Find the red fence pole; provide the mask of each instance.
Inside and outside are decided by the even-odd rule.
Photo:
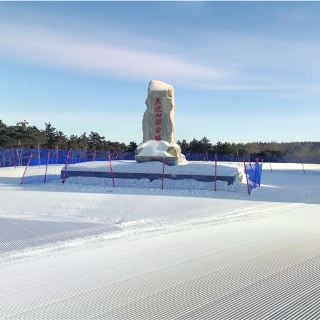
[[[215,181],[214,190],[217,191],[217,154],[215,154]]]
[[[161,188],[163,191],[164,187],[164,182],[165,168],[165,156],[163,159],[162,173],[161,182]]]
[[[32,158],[32,151],[31,153],[27,163],[22,177],[20,182],[20,186],[22,184],[26,173],[28,167]]]
[[[47,172],[50,156],[50,151],[48,151],[47,159],[45,172],[44,183],[46,183]]]
[[[273,172],[273,171],[272,167],[271,162],[269,157],[269,163],[271,172]]]
[[[13,163],[16,168],[16,159],[13,148],[11,148],[12,154],[12,161],[13,159],[12,165]],[[11,164],[11,159],[10,162]]]
[[[305,170],[304,165],[305,164],[301,163],[302,164],[302,168],[305,175],[306,174]]]
[[[115,186],[115,181],[113,171],[112,165],[111,158],[110,154],[108,154],[109,163],[110,171],[112,179],[112,181],[113,189]]]
[[[111,159],[113,160],[117,160],[118,154],[117,150],[113,150],[111,153]]]
[[[38,143],[38,163],[39,167],[41,164],[41,160],[40,151],[40,147]]]
[[[59,159],[59,151],[58,146],[57,144],[55,148],[56,160],[56,164],[58,164],[58,159],[59,161],[58,157]]]
[[[66,179],[66,174],[68,163],[69,163],[70,151],[68,151],[65,165],[64,172],[64,176],[62,182],[63,183],[65,183]]]
[[[22,156],[20,159],[19,151],[20,141],[19,139],[18,144],[16,150],[17,157],[18,161],[18,165],[21,166],[22,166]]]

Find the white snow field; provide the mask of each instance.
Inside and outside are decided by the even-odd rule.
[[[33,168],[27,177],[33,176],[33,183],[18,185],[24,168],[0,168],[0,319],[250,319],[320,319],[320,165],[305,165],[305,175],[299,164],[274,165],[264,164],[263,184],[249,196],[245,193],[207,190],[192,190],[116,188],[101,184],[86,185],[69,181],[62,185],[59,179],[61,166],[49,167],[50,182],[42,184],[42,167]]]

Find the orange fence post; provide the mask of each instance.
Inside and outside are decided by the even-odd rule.
[[[68,163],[69,163],[70,151],[68,151],[64,170],[64,175],[62,183],[65,183],[66,179],[66,174]]]
[[[28,167],[31,161],[32,157],[32,151],[31,153],[27,163],[22,177],[20,182],[20,186],[22,184],[26,173]]]

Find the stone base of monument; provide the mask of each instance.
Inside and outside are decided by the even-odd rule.
[[[158,161],[163,162],[168,165],[172,166],[173,165],[178,165],[179,161],[180,162],[178,158],[174,157],[170,157],[152,156],[142,156],[136,155],[135,158],[136,161],[140,163],[145,162],[154,161]]]
[[[118,160],[112,162],[113,173],[110,168],[107,162],[95,161],[97,162],[87,162],[69,165],[65,173],[63,168],[61,172],[61,178],[65,174],[67,178],[71,177],[112,178],[112,177],[116,180],[128,179],[147,180],[151,182],[155,180],[167,179],[172,180],[193,180],[203,182],[213,182],[216,180],[231,185],[243,181],[243,171],[234,164],[219,164],[217,167],[217,176],[214,175],[214,162],[185,161],[174,166],[165,166],[165,171],[163,175],[163,163],[157,161],[153,161],[138,163],[134,161],[126,161]],[[85,184],[85,180],[81,180],[81,183]]]

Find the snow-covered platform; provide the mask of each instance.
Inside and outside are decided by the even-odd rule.
[[[242,171],[236,164],[227,162],[218,164],[215,172],[215,166],[214,162],[186,161],[174,166],[165,165],[163,170],[163,163],[155,161],[140,163],[133,161],[120,161],[112,161],[112,173],[108,162],[97,161],[68,165],[66,172],[64,167],[61,172],[61,177],[91,177],[106,178],[135,179],[146,179],[150,181],[159,179],[184,180],[193,180],[205,182],[221,181],[225,182],[229,185],[233,184],[237,181],[242,181],[243,177]]]

